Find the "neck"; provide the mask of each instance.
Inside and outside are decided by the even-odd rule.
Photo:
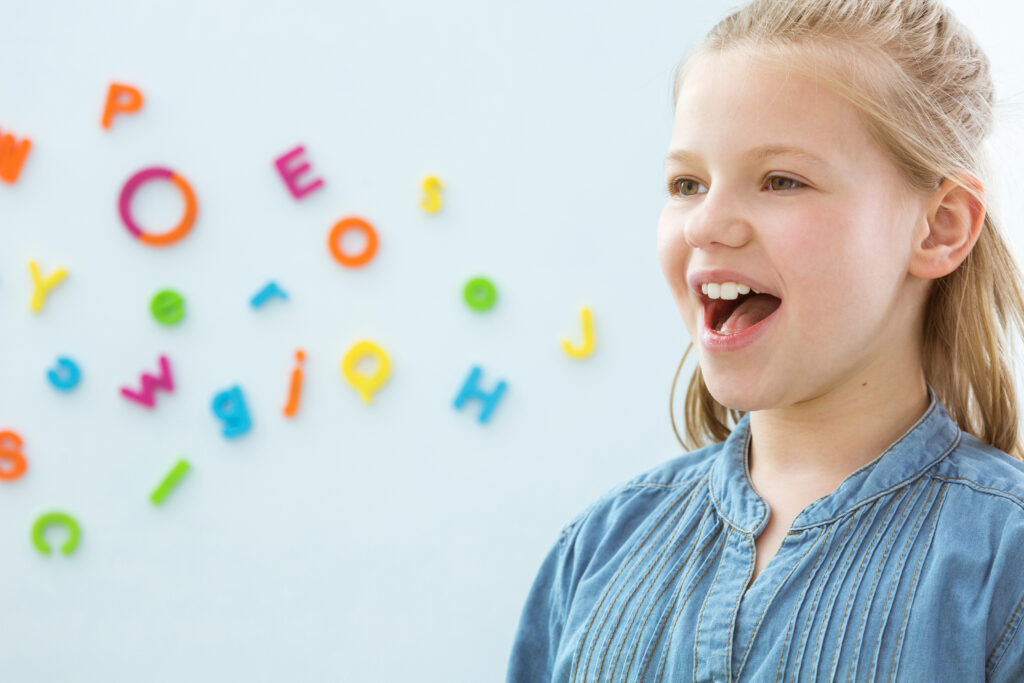
[[[748,466],[754,487],[767,496],[800,497],[813,500],[836,489],[845,477],[875,458],[919,419],[928,407],[927,385],[920,364],[888,375],[893,368],[884,368],[885,372],[869,373],[874,379],[852,378],[820,395],[782,408],[750,412],[751,439]]]

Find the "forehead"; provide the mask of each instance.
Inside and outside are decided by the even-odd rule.
[[[766,64],[735,51],[696,56],[679,88],[670,150],[688,150],[703,158],[739,158],[755,148],[784,146],[802,149],[838,168],[851,163],[878,161],[878,156],[868,149],[870,140],[853,106],[824,87],[783,66]]]

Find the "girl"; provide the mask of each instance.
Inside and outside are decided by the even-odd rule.
[[[674,124],[665,173],[669,196],[658,225],[658,259],[698,354],[686,398],[687,452],[608,491],[565,526],[543,563],[526,600],[511,654],[507,681],[1024,681],[1024,468],[1010,345],[1024,330],[1021,277],[985,203],[982,145],[992,126],[993,90],[987,58],[949,11],[935,0],[754,0],[723,19],[676,71]]]

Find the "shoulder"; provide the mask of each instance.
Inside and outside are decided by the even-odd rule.
[[[929,472],[932,477],[953,485],[963,494],[980,504],[1006,508],[1006,514],[1017,518],[1024,524],[1024,462],[962,430],[959,444],[945,457],[940,460]]]
[[[704,478],[722,447],[722,441],[704,447],[667,460],[609,488],[584,508],[562,528],[563,541],[569,541],[583,530],[592,536],[605,534],[612,525],[625,526],[640,522],[667,498],[678,495],[681,490],[696,484]]]
[[[1024,617],[1024,511],[1024,462],[962,430],[959,445],[927,472],[932,480],[943,484],[941,506],[942,512],[932,547],[938,551],[933,561],[943,577],[938,583],[944,600],[965,602],[960,607],[964,614],[981,613],[985,620],[975,627],[984,630],[986,644],[986,671],[992,680],[1019,680],[1024,664],[1024,640],[1017,633]],[[1006,675],[994,678],[996,672]]]
[[[937,533],[954,553],[962,551],[964,542],[972,545],[972,562],[990,566],[1009,559],[1008,567],[1024,562],[1024,462],[962,430],[959,443],[927,472],[931,481],[940,487],[937,498],[942,512]],[[1024,573],[1019,587],[1024,591]],[[1012,572],[1021,573],[1015,566]]]

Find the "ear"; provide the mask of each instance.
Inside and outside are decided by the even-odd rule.
[[[935,279],[952,272],[967,256],[979,237],[986,212],[984,202],[980,202],[968,191],[949,178],[943,178],[939,187],[926,201],[924,215],[920,217],[919,228],[914,235],[909,270],[911,274],[924,279]],[[974,187],[984,199],[984,189],[979,179],[969,172],[957,175],[960,181]]]

